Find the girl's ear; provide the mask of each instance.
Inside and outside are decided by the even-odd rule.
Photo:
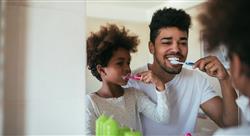
[[[241,68],[240,61],[238,56],[234,54],[233,53],[230,61],[230,72],[233,77],[234,77],[234,81],[236,79],[238,82],[240,77],[241,72]]]
[[[239,90],[243,90],[249,83],[248,70],[249,70],[247,66],[243,63],[238,55],[234,54],[233,55],[231,61],[230,70],[232,70],[232,76],[234,76],[234,82],[237,82],[237,85]]]
[[[236,65],[238,65],[238,67],[239,67],[237,72],[239,72],[237,73],[245,79],[248,79],[249,73],[249,67],[244,63],[243,63],[239,57],[238,55],[236,59],[237,63]]]
[[[155,50],[154,49],[154,45],[151,41],[148,43],[148,47],[151,54],[154,54]]]
[[[242,75],[243,71],[242,72],[243,69],[240,59],[238,55],[233,54],[232,59],[233,57],[232,61],[234,69],[234,72],[236,77],[240,77]]]
[[[248,78],[247,73],[248,75],[248,70],[249,70],[247,66],[243,63],[242,62],[239,56],[235,54],[233,54],[231,63],[232,63],[231,65],[233,72],[234,75],[238,81],[239,82],[244,83],[245,81],[247,85],[248,84],[247,81],[248,83]]]
[[[106,75],[106,73],[103,67],[99,64],[96,66],[96,68],[98,72],[101,76],[104,75]]]

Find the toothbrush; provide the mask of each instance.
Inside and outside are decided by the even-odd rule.
[[[137,80],[141,80],[141,75],[128,75],[122,78],[126,79],[130,79]]]
[[[176,57],[171,57],[173,58],[168,58],[169,61],[170,59],[170,63],[173,64],[183,64],[191,66],[195,65],[194,64],[193,62],[183,62],[177,61],[180,59]]]
[[[186,65],[193,66],[195,64],[192,62],[180,62],[177,60],[170,60],[170,63],[173,64],[185,64]]]

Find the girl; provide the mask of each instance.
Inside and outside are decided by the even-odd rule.
[[[98,117],[103,113],[108,116],[112,115],[115,120],[122,124],[135,130],[141,131],[141,125],[139,113],[141,113],[154,120],[160,122],[167,123],[169,119],[169,113],[168,104],[165,92],[165,86],[151,71],[147,71],[140,73],[140,81],[147,83],[153,83],[155,86],[157,94],[157,104],[150,101],[148,97],[144,95],[143,91],[138,91],[133,88],[123,88],[122,86],[127,84],[128,80],[127,75],[131,74],[130,65],[130,61],[131,59],[130,52],[136,52],[139,41],[137,36],[131,36],[127,33],[130,32],[124,28],[120,29],[115,25],[107,25],[106,27],[102,27],[99,31],[95,33],[91,33],[87,40],[87,62],[88,68],[97,79],[102,82],[101,88],[94,93],[88,94],[86,100],[87,107],[86,112],[87,119],[86,126],[87,126],[86,133],[88,135],[95,135],[95,122]]]

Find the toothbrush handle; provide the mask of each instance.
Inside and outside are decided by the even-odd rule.
[[[135,76],[131,76],[131,79],[137,80],[141,80],[141,75],[133,75]]]
[[[186,65],[193,66],[195,64],[192,62],[185,62]]]

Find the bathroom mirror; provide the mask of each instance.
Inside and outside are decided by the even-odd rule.
[[[114,23],[120,26],[124,26],[132,32],[139,36],[140,41],[140,45],[138,47],[138,52],[132,54],[131,67],[132,70],[144,65],[152,62],[152,55],[148,52],[149,30],[148,24],[149,25],[152,14],[158,9],[165,7],[171,7],[184,9],[186,11],[191,15],[192,19],[192,24],[191,28],[189,32],[189,48],[188,61],[195,61],[199,59],[204,54],[202,49],[201,44],[199,37],[199,32],[200,28],[197,22],[196,17],[204,1],[189,1],[185,2],[183,1],[161,0],[155,2],[151,0],[138,0],[130,1],[114,0],[110,1],[100,0],[98,1],[87,1],[86,6],[86,36],[89,36],[90,32],[98,31],[101,25],[105,25],[108,23]],[[86,71],[87,85],[87,93],[97,90],[100,85],[100,82],[94,78],[91,74],[89,70]]]
[[[116,0],[108,1],[102,0],[100,1],[88,1],[86,4],[86,12],[87,16],[86,21],[86,36],[89,36],[90,32],[97,32],[101,25],[105,25],[108,23],[114,23],[119,25],[124,26],[132,32],[138,35],[141,42],[138,48],[138,52],[132,54],[131,68],[132,70],[152,62],[152,55],[148,52],[149,30],[148,24],[149,25],[152,14],[158,9],[165,7],[172,7],[180,9],[184,9],[188,13],[189,13],[192,19],[192,23],[191,27],[189,31],[189,41],[188,39],[189,47],[189,51],[188,55],[187,60],[194,62],[205,55],[203,45],[200,39],[200,31],[201,27],[197,20],[197,16],[200,12],[205,1],[184,1],[162,0],[154,2],[151,0],[147,0],[139,1],[141,0],[127,1]],[[198,117],[198,124],[196,129],[199,133],[204,134],[212,134],[217,128],[217,126],[201,112],[200,117]],[[86,89],[86,93],[90,93],[96,91],[100,87],[101,83],[91,75],[91,73],[88,69],[86,72]],[[219,84],[214,80],[214,86],[220,90]]]

